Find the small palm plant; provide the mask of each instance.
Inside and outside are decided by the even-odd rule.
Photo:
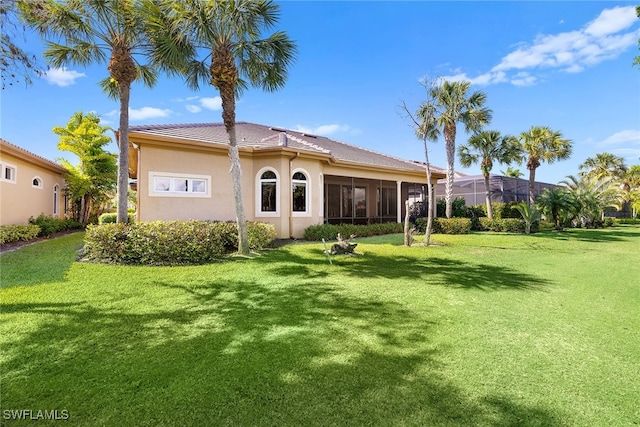
[[[534,205],[530,205],[526,203],[522,202],[515,206],[525,222],[525,233],[530,235],[532,224],[541,219],[541,213]]]

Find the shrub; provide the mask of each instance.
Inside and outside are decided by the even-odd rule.
[[[399,223],[381,223],[379,224],[360,225],[346,224],[339,224],[335,225],[331,224],[314,225],[307,228],[304,233],[303,238],[309,241],[319,241],[323,239],[328,240],[335,240],[339,232],[345,238],[355,235],[359,237],[367,237],[379,235],[399,233],[403,233],[403,224]]]
[[[29,224],[27,225],[6,225],[0,226],[0,244],[4,244],[9,243],[20,241],[26,241],[31,240],[37,237],[40,233],[40,226],[33,224]]]
[[[468,234],[471,229],[471,220],[468,218],[434,218],[434,233],[451,234]]]
[[[459,196],[453,200],[452,205],[452,217],[460,217],[462,218],[469,216],[468,209],[466,205],[466,198]],[[442,218],[446,217],[446,203],[445,199],[438,199],[436,207],[437,217]]]
[[[618,218],[614,220],[614,224],[619,225],[617,224],[632,225],[636,225],[640,224],[640,219],[636,218],[637,219],[631,218]]]
[[[79,229],[83,227],[81,223],[71,218],[56,218],[42,214],[35,218],[30,216],[29,223],[30,224],[39,226],[40,230],[39,236],[44,237],[48,237],[60,231]]]
[[[604,219],[603,226],[606,227],[613,227],[615,224],[615,218],[611,217],[605,217]]]
[[[98,218],[98,224],[116,223],[117,221],[117,213],[113,212],[109,213],[105,213],[101,214]],[[131,223],[135,222],[135,211],[133,212],[128,212],[128,222]]]
[[[234,223],[199,221],[154,221],[156,222],[126,224],[118,223],[110,223],[87,227],[84,250],[86,259],[112,263],[146,265],[178,265],[207,263],[222,257],[229,252],[227,245],[234,241],[237,242],[237,227]],[[251,249],[259,249],[269,246],[275,237],[275,229],[273,225],[261,223],[248,223],[249,244]]]

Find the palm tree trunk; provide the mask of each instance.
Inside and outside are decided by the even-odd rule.
[[[446,184],[445,191],[446,213],[446,218],[452,218],[452,213],[453,192],[454,174],[455,150],[455,144],[456,128],[455,123],[446,123],[444,130],[445,144],[447,161]]]
[[[129,123],[129,110],[130,88],[130,83],[126,82],[119,82],[120,109],[119,136],[118,178],[117,181],[117,211],[116,222],[125,224],[128,220],[128,190],[129,164],[128,157],[129,137],[128,133]]]
[[[219,88],[222,101],[222,115],[225,128],[229,138],[229,144],[230,172],[232,176],[235,207],[238,230],[238,252],[245,255],[249,254],[249,250],[247,226],[244,212],[242,190],[242,174],[239,154],[236,137],[235,126],[235,89],[232,85],[226,84],[222,84]]]
[[[485,199],[486,203],[487,213],[489,220],[493,220],[493,214],[491,201],[490,190],[490,175],[486,173],[483,173],[485,189]]]

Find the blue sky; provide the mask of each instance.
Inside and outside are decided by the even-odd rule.
[[[554,183],[578,171],[578,166],[587,158],[605,150],[624,157],[628,165],[640,163],[640,68],[631,66],[634,57],[639,55],[640,21],[636,16],[634,3],[621,1],[560,2],[483,1],[465,2],[318,2],[282,1],[279,29],[285,30],[297,43],[299,52],[285,88],[272,94],[254,88],[245,92],[237,104],[237,120],[252,122],[314,133],[407,159],[424,160],[422,144],[415,138],[408,119],[401,117],[399,105],[404,101],[413,110],[424,100],[423,78],[467,79],[487,94],[487,106],[493,110],[493,119],[488,128],[516,135],[535,125],[552,127],[574,142],[572,159],[539,167],[536,179]],[[106,125],[117,127],[118,103],[105,97],[96,83],[107,75],[105,64],[84,69],[76,67],[50,71],[46,78],[36,80],[32,86],[13,85],[1,92],[0,137],[49,159],[72,156],[57,150],[57,136],[51,131],[54,126],[64,126],[75,111],[93,112],[101,116]],[[147,124],[221,122],[220,99],[212,86],[193,93],[181,80],[163,78],[154,89],[134,86],[131,99],[131,125]],[[432,165],[445,166],[444,140],[429,145]],[[42,44],[36,36],[28,36],[23,46],[36,55],[42,51]],[[464,170],[458,163],[456,169],[469,174],[479,174],[478,165]],[[457,146],[466,142],[468,136],[459,128]],[[507,166],[497,165],[493,171],[505,170]],[[114,143],[109,150],[118,151]]]

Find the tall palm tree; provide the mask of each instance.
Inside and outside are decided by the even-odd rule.
[[[437,109],[436,117],[438,126],[444,134],[447,163],[447,171],[445,191],[446,211],[447,218],[452,217],[453,188],[455,155],[455,142],[458,122],[463,124],[467,133],[477,132],[491,121],[492,111],[484,106],[486,102],[486,94],[479,90],[469,94],[471,83],[467,81],[444,81],[441,85],[433,87],[431,96],[434,100],[434,104]]]
[[[493,219],[490,190],[490,175],[494,161],[503,164],[507,164],[513,162],[521,162],[523,157],[522,148],[518,141],[514,136],[508,135],[502,136],[499,131],[489,130],[474,134],[469,139],[467,145],[463,145],[458,148],[458,153],[462,166],[467,167],[479,162],[484,179],[487,214],[489,219]]]
[[[229,153],[235,205],[239,234],[238,252],[245,254],[249,252],[247,231],[242,196],[240,161],[235,131],[236,119],[235,108],[237,94],[250,84],[268,91],[274,91],[284,86],[287,76],[287,68],[293,62],[296,51],[295,43],[283,31],[278,31],[262,39],[263,32],[273,28],[279,19],[279,7],[269,0],[237,0],[233,1],[189,0],[178,2],[171,0],[158,1],[148,0],[145,8],[151,12],[149,30],[156,49],[158,59],[183,74],[189,87],[197,91],[204,84],[211,84],[219,91],[222,102],[222,118],[229,141]]]
[[[607,152],[598,153],[593,157],[588,158],[578,167],[582,171],[580,174],[587,177],[599,179],[605,177],[620,178],[625,174],[626,168],[623,158]]]
[[[527,168],[529,171],[529,201],[531,204],[535,202],[534,187],[536,169],[540,166],[541,162],[546,162],[550,164],[558,160],[568,159],[572,151],[572,143],[570,140],[563,138],[560,132],[551,130],[549,127],[532,126],[529,131],[521,133],[520,140],[525,151],[528,155],[527,164]]]
[[[140,53],[144,58],[150,52],[143,29],[143,21],[140,12],[140,2],[136,0],[69,0],[62,2],[51,0],[20,0],[19,6],[22,15],[30,26],[37,30],[46,41],[47,48],[43,55],[52,67],[61,67],[71,65],[87,66],[94,63],[105,63],[110,76],[99,82],[108,96],[119,100],[120,107],[118,141],[119,149],[117,194],[118,192],[117,215],[117,222],[127,222],[127,204],[129,168],[128,158],[129,140],[128,132],[129,124],[129,105],[131,85],[134,81],[141,81],[149,87],[153,86],[158,78],[154,68],[139,62]]]

